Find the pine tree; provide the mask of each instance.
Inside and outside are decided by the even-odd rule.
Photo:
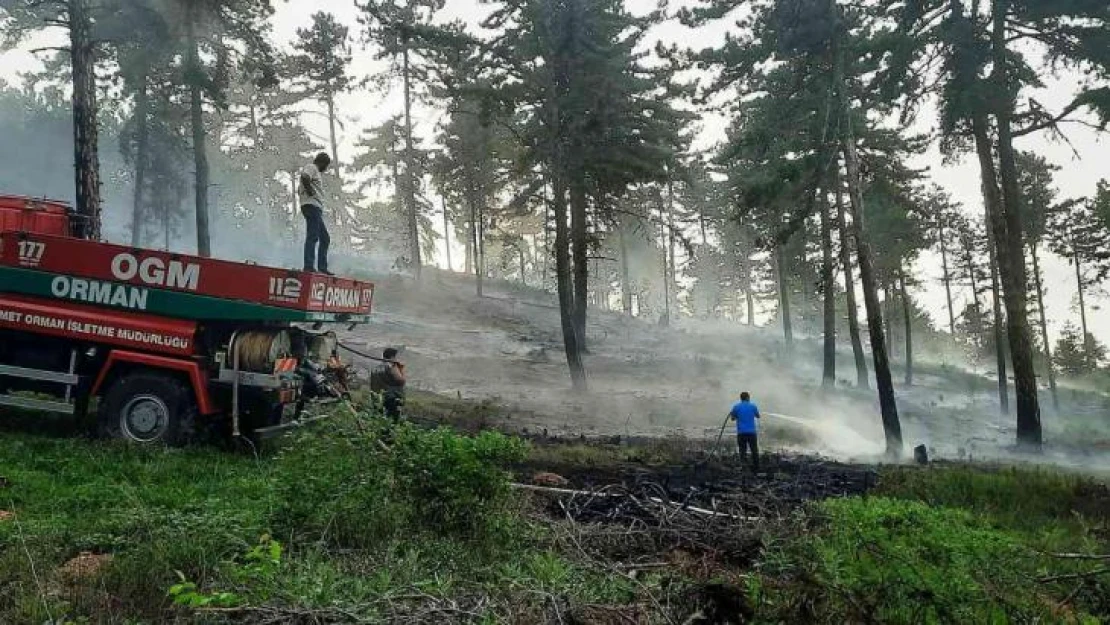
[[[366,0],[355,5],[361,11],[360,22],[365,28],[366,38],[379,47],[378,58],[388,59],[400,65],[394,71],[401,79],[404,100],[403,123],[404,151],[399,181],[407,225],[407,264],[416,278],[420,278],[422,265],[421,242],[421,207],[418,198],[418,187],[422,179],[419,175],[419,156],[413,130],[412,109],[417,97],[417,91],[428,80],[427,55],[438,48],[457,45],[458,27],[443,27],[435,24],[436,15],[445,6],[445,0]]]
[[[1095,111],[1103,127],[1110,122],[1110,49],[1104,40],[1110,21],[1104,2],[1044,2],[1040,0],[992,0],[966,7],[965,3],[942,0],[916,0],[907,3],[890,1],[884,3],[898,22],[900,36],[887,39],[893,43],[888,88],[906,96],[906,101],[917,104],[933,85],[940,85],[941,125],[946,150],[951,153],[973,145],[980,164],[983,192],[1004,296],[1010,353],[1013,360],[1017,406],[1017,438],[1020,445],[1039,450],[1041,443],[1040,412],[1034,366],[1032,338],[1028,323],[1025,248],[1021,211],[1023,204],[1014,139],[1046,130],[1059,132],[1060,124],[1084,108]],[[1030,89],[1041,86],[1030,50],[1014,42],[1032,38],[1045,47],[1044,63],[1067,63],[1093,78],[1081,84],[1070,103],[1054,114],[1030,95]],[[942,61],[942,80],[925,82],[922,66],[934,66],[939,57]]]

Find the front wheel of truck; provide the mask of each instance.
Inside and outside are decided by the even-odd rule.
[[[172,446],[183,446],[192,440],[196,421],[197,410],[191,390],[181,381],[173,376],[155,373],[131,373],[118,378],[107,392],[101,405],[99,420],[102,431],[106,436],[144,445],[162,444]]]

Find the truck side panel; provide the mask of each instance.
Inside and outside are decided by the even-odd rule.
[[[126,313],[73,304],[60,305],[47,300],[4,294],[0,294],[0,328],[70,339],[82,343],[99,344],[189,358],[194,354],[197,324],[192,321]]]

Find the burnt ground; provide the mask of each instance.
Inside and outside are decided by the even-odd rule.
[[[532,516],[551,530],[553,545],[591,567],[637,578],[644,575],[679,576],[687,589],[677,595],[624,609],[618,614],[579,613],[580,622],[640,622],[650,613],[664,612],[679,622],[710,623],[746,622],[754,614],[745,596],[743,579],[763,558],[770,542],[805,530],[808,516],[796,514],[807,502],[866,493],[875,485],[877,473],[874,467],[846,464],[810,456],[773,453],[762,456],[761,472],[757,475],[730,455],[720,459],[701,449],[678,449],[675,440],[665,449],[596,442],[586,443],[536,439],[531,459],[513,469],[521,489],[532,491]]]

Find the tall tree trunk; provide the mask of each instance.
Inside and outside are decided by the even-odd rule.
[[[665,248],[666,233],[665,232],[665,226],[661,221],[660,226],[660,243],[663,248],[661,256],[662,260],[662,281],[664,294],[663,295],[664,308],[663,325],[669,325],[671,314],[671,303],[669,273],[669,263]]]
[[[895,357],[895,352],[892,316],[893,318],[893,308],[890,285],[887,282],[883,281],[881,286],[883,298],[883,308],[884,330],[885,336],[889,346],[891,358]]]
[[[331,166],[340,188],[342,188],[340,158],[338,152],[337,127],[337,121],[335,109],[334,94],[328,92],[325,96],[324,100],[326,105],[329,124],[329,135],[332,161]]]
[[[776,245],[773,253],[774,263],[774,269],[779,295],[779,311],[786,345],[790,347],[793,342],[793,332],[789,293],[785,270],[784,243]]]
[[[1044,302],[1044,292],[1041,269],[1039,263],[1038,247],[1035,242],[1031,242],[1030,247],[1040,320],[1039,324],[1045,360],[1045,366],[1049,382],[1054,411],[1058,414],[1060,410],[1057,387],[1052,354],[1047,327],[1047,319]]]
[[[146,179],[148,151],[149,127],[149,99],[147,74],[144,72],[140,77],[136,95],[135,118],[137,126],[137,134],[135,152],[135,185],[133,195],[131,245],[137,247],[141,246],[144,215],[143,210],[143,202]]]
[[[835,387],[836,377],[836,295],[832,237],[833,219],[830,213],[831,209],[825,190],[820,190],[818,199],[821,212],[822,276],[823,302],[823,370],[822,385],[827,388]]]
[[[483,217],[480,202],[475,193],[471,191],[469,200],[471,211],[471,223],[470,232],[471,236],[470,247],[472,251],[476,289],[476,293],[479,298],[484,296],[484,288],[485,268],[484,264],[482,223]]]
[[[911,309],[904,268],[899,267],[899,288],[902,301],[905,333],[905,386],[913,386],[913,364],[912,321]]]
[[[868,327],[871,344],[882,419],[888,455],[900,458],[903,448],[902,434],[883,329],[883,323],[873,262],[873,255],[863,219],[864,209],[859,160],[850,122],[851,114],[843,82],[842,61],[837,63],[840,74],[837,81],[844,113],[850,119],[843,148],[847,171],[853,221],[853,231],[859,263],[861,284],[863,288]]]
[[[541,286],[541,290],[546,290],[548,285],[548,276],[551,254],[550,236],[552,203],[547,200],[548,184],[545,184],[544,189],[545,198],[544,207],[543,237]]]
[[[570,188],[571,208],[571,242],[573,262],[574,326],[577,337],[577,344],[582,353],[589,353],[586,329],[589,289],[588,279],[589,273],[588,256],[587,199],[585,176],[581,167],[576,167],[574,180]]]
[[[1083,277],[1082,261],[1078,249],[1075,244],[1073,234],[1073,262],[1075,270],[1077,285],[1078,302],[1081,322],[1081,329],[1083,336],[1084,358],[1085,363],[1089,366],[1093,365],[1091,357],[1093,351],[1088,328],[1085,300],[1085,285]]]
[[[978,319],[982,319],[982,313],[978,296],[979,290],[974,261],[972,248],[970,246],[965,249],[965,263],[969,276],[972,293],[972,306]]]
[[[1001,217],[995,218],[1001,209],[1001,199],[986,115],[981,113],[976,113],[972,122],[973,130],[982,178],[982,189],[989,232],[987,239],[991,274],[993,314],[993,327],[996,357],[1000,412],[1005,415],[1009,413],[1009,404],[1007,366],[1002,329],[1003,319],[997,257],[996,251],[999,234],[996,230],[996,221],[1000,222]]]
[[[405,139],[405,164],[404,187],[408,228],[408,245],[411,254],[410,261],[416,279],[420,280],[422,265],[420,246],[418,212],[416,197],[415,160],[411,113],[412,104],[411,87],[410,57],[407,44],[402,52],[402,62],[404,97]]]
[[[101,217],[98,111],[95,70],[96,56],[96,45],[92,38],[92,19],[89,0],[69,0],[69,22],[70,50],[72,69],[72,107],[74,146],[76,211],[81,220],[79,235],[90,240],[101,240]]]
[[[846,302],[849,333],[852,346],[857,378],[857,388],[869,388],[869,375],[862,343],[858,317],[858,311],[851,259],[851,238],[846,216],[846,211],[843,199],[843,186],[837,164],[838,174],[838,179],[836,187],[836,200],[838,216],[838,225],[840,233],[840,261],[844,275],[846,294]]]
[[[751,288],[750,281],[749,283],[749,288],[745,289],[746,311],[746,324],[750,327],[754,327],[754,320],[755,310],[754,295]],[[750,265],[749,270],[750,272]]]
[[[668,298],[668,320],[674,310],[677,315],[677,285],[676,256],[675,252],[676,244],[676,232],[674,212],[674,195],[673,182],[668,169],[667,190],[667,251],[668,259],[667,264]]]
[[[441,202],[443,214],[444,233],[445,241],[445,253],[448,272],[453,272],[450,244],[450,224],[447,205],[446,198],[441,196]]]
[[[943,281],[945,288],[950,327],[950,334],[954,337],[956,333],[955,325],[956,326],[951,284],[951,275],[949,269],[945,226],[944,221],[945,217],[941,216],[939,223],[939,237],[941,252]]]
[[[197,8],[195,4],[190,4],[190,12],[187,18],[188,59],[187,60],[190,75],[190,101],[191,123],[195,176],[194,198],[195,202],[195,218],[197,241],[197,255],[204,257],[211,256],[208,197],[209,179],[209,167],[207,155],[206,134],[204,125],[201,83],[203,78],[199,55],[199,45],[196,34]]]
[[[982,320],[983,316],[979,300],[979,291],[976,268],[974,262],[973,249],[969,246],[964,249],[965,255],[965,263],[968,272],[972,294],[972,302],[971,304],[977,319]]]
[[[470,275],[474,273],[474,224],[472,223],[466,228],[466,238],[463,247],[463,273]]]
[[[618,225],[618,235],[621,257],[620,261],[621,275],[621,284],[622,308],[623,312],[631,316],[633,311],[632,306],[632,289],[630,279],[628,252],[625,231],[624,227]]]
[[[526,272],[526,251],[525,249],[526,243],[523,235],[521,235],[517,244],[518,254],[518,259],[520,271],[520,279],[522,284],[526,286],[527,285]]]
[[[572,275],[570,257],[570,234],[568,226],[568,215],[565,185],[562,181],[562,174],[556,174],[553,203],[554,215],[556,224],[555,245],[557,287],[561,322],[566,356],[573,386],[576,391],[584,393],[587,389],[587,379],[575,328],[574,280]]]
[[[335,191],[332,195],[334,205],[332,209],[340,235],[338,243],[340,247],[346,248],[351,239],[349,230],[350,226],[345,205],[339,200],[343,190],[343,186],[337,140],[335,107],[333,94],[329,93],[325,96],[329,126],[329,134],[332,161],[331,166],[335,179]]]
[[[1001,277],[1003,284],[1011,358],[1015,379],[1015,396],[1017,411],[1017,444],[1028,449],[1040,452],[1042,445],[1042,429],[1031,334],[1028,322],[1027,305],[1028,284],[1024,251],[1021,214],[1022,200],[1011,126],[1013,102],[999,97],[996,118],[998,129],[998,151],[1002,182],[1003,212],[997,233],[1004,235],[999,244]],[[1006,38],[1006,21],[1009,11],[1011,0],[994,0],[992,15],[994,26],[992,35],[994,68],[992,78],[1001,93],[1006,93],[1003,86],[1008,84],[1006,67],[1009,62]]]

